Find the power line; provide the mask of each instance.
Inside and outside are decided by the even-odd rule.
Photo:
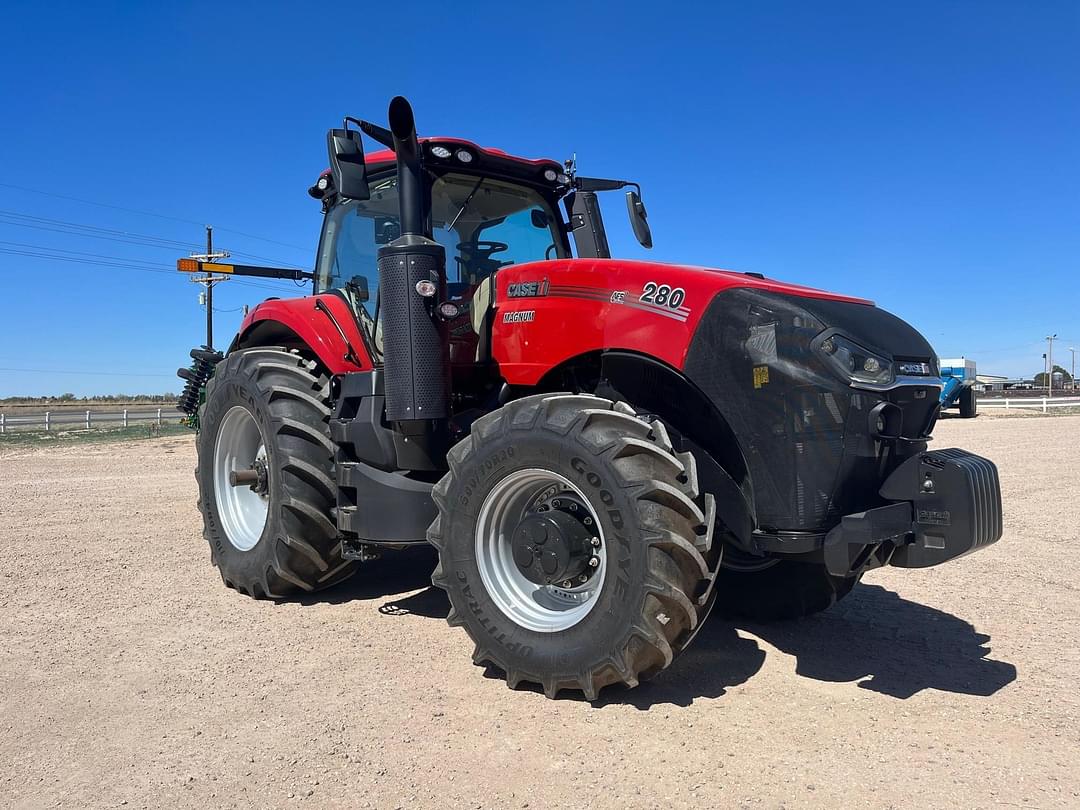
[[[124,377],[175,377],[175,375],[159,373],[111,372],[89,371],[81,370],[77,371],[69,370],[24,368],[0,367],[0,372],[37,373],[78,375],[97,376]]]
[[[0,209],[0,224],[77,236],[106,240],[120,243],[164,249],[172,251],[181,250],[189,252],[200,247],[197,243],[107,228],[100,226],[41,217]],[[230,251],[234,255],[252,258],[291,268],[297,266],[282,260],[242,251]]]
[[[189,219],[133,208],[94,201],[81,198],[44,191],[9,183],[0,182],[0,186],[29,193],[77,202],[85,204],[178,222],[203,226],[204,223]],[[306,252],[311,249],[229,228],[218,228],[218,230],[236,234],[248,238]]]
[[[112,268],[166,274],[180,279],[174,267],[148,260],[118,257],[16,242],[0,241],[0,245],[14,246],[9,248],[0,247],[0,254],[16,255],[26,257]],[[253,281],[235,279],[233,283],[249,287],[281,292],[282,288]]]
[[[108,234],[147,239],[182,246],[194,245],[198,244],[187,240],[177,240],[150,234],[146,234],[87,223],[75,222],[30,214],[15,210],[0,209],[0,214],[9,217],[37,221],[55,225],[59,225],[108,233]]]

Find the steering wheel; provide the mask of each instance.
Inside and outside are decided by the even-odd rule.
[[[510,262],[500,262],[494,255],[509,249],[509,244],[502,242],[479,240],[469,240],[461,242],[457,245],[458,254],[456,258],[461,271],[461,278],[474,285]]]
[[[545,260],[551,260],[557,254],[557,249],[555,244],[551,244],[545,251]]]
[[[465,258],[467,262],[477,261],[481,262],[490,260],[493,255],[509,249],[509,245],[503,242],[480,240],[470,240],[461,242],[457,246],[458,252],[468,252],[470,255]]]

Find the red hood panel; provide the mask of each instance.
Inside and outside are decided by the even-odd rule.
[[[515,265],[514,270],[555,273],[561,270],[582,270],[596,272],[599,284],[603,284],[602,279],[615,275],[641,278],[648,277],[670,285],[675,278],[682,283],[689,275],[695,287],[703,285],[718,292],[735,287],[747,287],[788,295],[873,305],[872,300],[766,278],[760,278],[741,272],[696,266],[620,259],[573,259]]]
[[[574,357],[602,350],[624,350],[649,356],[681,370],[694,333],[704,311],[717,294],[732,288],[751,288],[782,295],[822,299],[872,306],[872,301],[734,272],[680,265],[612,259],[565,259],[506,266],[496,273],[495,314],[493,328],[493,354],[505,379],[515,385],[536,385],[549,370]]]

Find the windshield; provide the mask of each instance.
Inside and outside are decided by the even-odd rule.
[[[472,288],[501,266],[555,258],[562,252],[560,223],[548,203],[536,190],[499,179],[451,173],[436,178],[431,189],[431,217],[433,238],[445,247],[447,256],[447,278],[451,297],[467,296]],[[365,279],[371,307],[377,299],[378,276],[376,263],[378,248],[400,236],[396,177],[371,181],[371,197],[365,201],[348,201],[334,207],[327,216],[318,256],[316,290],[345,289],[354,276]]]

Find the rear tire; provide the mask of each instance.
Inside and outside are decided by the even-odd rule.
[[[773,560],[770,564],[757,570],[722,567],[717,577],[717,612],[724,617],[762,622],[797,619],[825,610],[850,593],[860,577],[838,577],[830,575],[823,564],[800,562],[789,560]]]
[[[691,639],[712,605],[712,580],[718,565],[719,545],[713,549],[711,525],[715,514],[711,496],[699,494],[693,456],[675,453],[662,423],[639,420],[628,405],[586,395],[544,394],[515,401],[475,422],[470,436],[450,450],[450,471],[433,490],[439,513],[427,536],[441,556],[432,583],[447,591],[451,604],[449,624],[463,627],[475,643],[474,663],[501,668],[511,688],[524,681],[541,685],[549,698],[562,689],[580,689],[591,701],[605,685],[620,683],[632,686],[666,668]],[[596,530],[594,574],[582,573],[574,586],[529,582],[516,574],[519,559],[505,550],[519,535],[514,522],[542,513],[559,502],[545,499],[578,499],[588,512],[590,531]]]
[[[961,418],[974,418],[977,414],[977,405],[976,392],[973,387],[967,387],[961,393],[959,399],[959,409]]]
[[[204,534],[225,585],[253,597],[277,599],[310,592],[339,583],[354,572],[356,563],[343,559],[334,514],[336,495],[333,446],[329,434],[329,379],[314,363],[284,349],[258,348],[232,352],[224,358],[207,384],[205,402],[200,411],[198,482],[200,510],[204,518]],[[248,468],[254,460],[258,446],[267,472],[258,492],[247,487],[232,487],[225,479],[228,471]]]

